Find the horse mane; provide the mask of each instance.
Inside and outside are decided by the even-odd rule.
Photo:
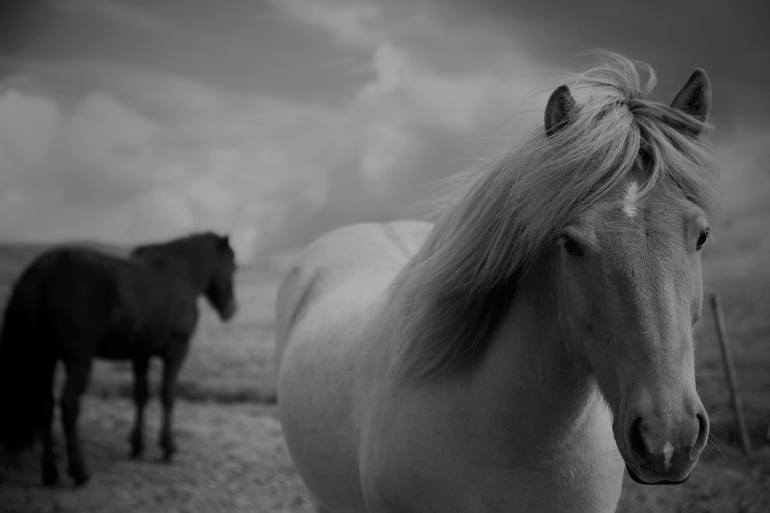
[[[161,258],[170,256],[187,255],[194,249],[198,250],[205,241],[211,241],[212,245],[214,241],[221,240],[220,236],[212,232],[202,232],[192,234],[165,242],[152,243],[136,246],[131,252],[131,257],[148,258]]]
[[[213,266],[218,260],[217,256],[225,252],[234,257],[233,251],[229,244],[228,237],[224,237],[212,232],[202,232],[160,243],[154,243],[137,246],[131,251],[130,258],[141,261],[156,269],[161,269],[178,273],[186,273],[196,288],[205,286],[210,279]]]
[[[644,171],[643,196],[658,185],[673,188],[708,212],[715,204],[716,178],[706,146],[692,136],[707,128],[703,122],[667,105],[647,98],[657,82],[653,68],[613,53],[602,53],[599,65],[566,81],[579,100],[568,124],[548,138],[541,125],[516,148],[498,160],[460,176],[458,190],[448,197],[444,210],[424,244],[397,277],[390,290],[385,314],[391,317],[392,335],[398,341],[400,371],[406,380],[426,379],[474,363],[482,354],[501,318],[506,314],[520,279],[538,262],[544,262],[563,228],[579,213],[598,203],[634,170]],[[647,80],[642,82],[640,68],[646,71]]]

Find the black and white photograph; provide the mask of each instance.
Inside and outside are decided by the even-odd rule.
[[[0,513],[763,513],[770,510],[770,5],[764,0],[609,1],[494,0],[0,0]]]

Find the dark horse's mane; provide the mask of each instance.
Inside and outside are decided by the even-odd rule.
[[[228,236],[221,236],[212,232],[200,232],[166,242],[144,244],[135,247],[130,254],[131,258],[152,263],[157,267],[168,267],[172,262],[182,258],[186,261],[193,278],[200,278],[199,268],[205,264],[206,256],[200,252],[200,247],[209,247],[213,251],[224,250],[232,256],[233,252],[229,245]]]
[[[226,236],[224,238],[213,232],[201,232],[164,242],[149,243],[135,246],[131,253],[131,257],[147,257],[171,255],[180,253],[185,254],[190,252],[192,248],[199,247],[200,243],[207,240],[216,241],[227,240]]]

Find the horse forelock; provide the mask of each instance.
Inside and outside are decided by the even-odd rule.
[[[716,187],[711,156],[700,141],[687,134],[702,131],[705,124],[673,108],[647,98],[656,81],[653,70],[616,54],[603,54],[603,64],[571,78],[570,87],[579,95],[578,106],[567,125],[548,138],[542,127],[503,158],[463,175],[459,190],[455,191],[423,247],[399,275],[391,290],[388,314],[398,317],[393,335],[401,341],[401,365],[407,378],[426,377],[476,360],[511,301],[519,278],[547,257],[562,229],[580,213],[590,209],[627,180],[632,173],[643,180],[633,194],[638,202],[661,184],[665,190],[673,189],[708,212],[713,209]],[[643,83],[640,68],[648,73]]]

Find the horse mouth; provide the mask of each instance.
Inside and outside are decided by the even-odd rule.
[[[634,482],[644,485],[677,485],[681,484],[685,482],[689,479],[691,474],[689,474],[680,480],[662,480],[653,482],[643,481],[626,463],[626,468],[629,475]]]

